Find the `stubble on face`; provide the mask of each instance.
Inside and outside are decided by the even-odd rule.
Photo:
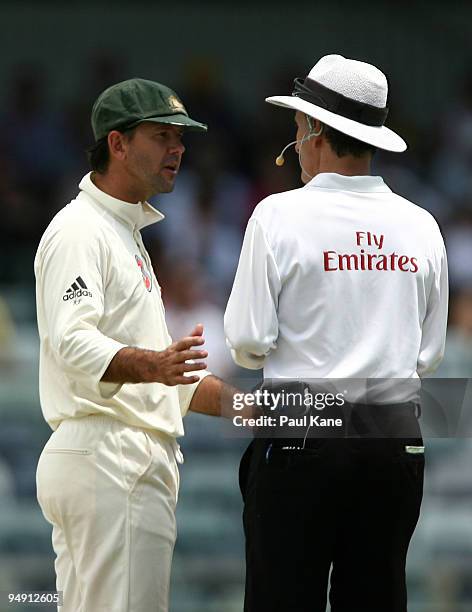
[[[156,195],[160,193],[169,193],[173,191],[176,177],[168,178],[162,175],[162,168],[156,168],[156,163],[153,157],[146,153],[135,151],[129,158],[129,166],[130,172],[136,179],[151,195]]]
[[[161,193],[169,193],[173,191],[177,174],[179,170],[184,147],[181,142],[182,132],[174,127],[148,123],[137,127],[140,132],[135,134],[128,150],[127,164],[129,173],[146,194],[146,199]]]

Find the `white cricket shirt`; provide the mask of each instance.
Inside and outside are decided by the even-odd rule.
[[[122,384],[99,382],[114,355],[123,347],[132,346],[160,351],[169,346],[172,341],[167,330],[160,288],[141,237],[140,229],[165,217],[148,203],[131,204],[114,198],[98,189],[92,181],[90,173],[81,180],[79,194],[54,217],[41,239],[35,259],[37,314],[40,343],[40,400],[45,419],[54,430],[63,419],[101,413],[112,416],[132,426],[160,430],[174,437],[183,435],[182,415],[186,413],[197,384],[170,387],[159,383]],[[197,372],[202,378],[209,372]]]
[[[253,369],[264,368],[264,378],[416,378],[433,371],[443,356],[446,329],[448,296],[447,263],[443,240],[435,219],[426,211],[392,192],[379,176],[348,176],[322,172],[302,188],[270,196],[259,203],[248,223],[236,276],[225,314],[225,333],[235,361],[241,366]]]

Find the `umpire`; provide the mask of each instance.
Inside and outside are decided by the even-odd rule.
[[[374,66],[337,55],[322,56],[305,79],[296,79],[292,95],[268,97],[266,102],[294,110],[297,133],[294,143],[301,169],[302,188],[270,196],[258,204],[248,224],[234,284],[225,315],[225,333],[235,361],[248,369],[264,368],[264,379],[275,381],[271,388],[281,388],[281,379],[303,379],[310,387],[312,378],[342,392],[318,416],[333,417],[327,430],[312,421],[301,432],[254,439],[241,462],[240,478],[244,501],[247,570],[245,612],[325,612],[331,571],[329,594],[332,612],[407,612],[405,569],[408,546],[419,516],[423,488],[424,448],[418,423],[417,389],[420,378],[436,369],[444,353],[448,295],[446,254],[440,230],[430,213],[392,192],[380,176],[371,176],[371,160],[377,148],[399,153],[407,149],[404,141],[384,125],[387,114],[387,77]],[[283,151],[276,163],[283,164]]]
[[[178,464],[183,460],[176,438],[183,434],[182,418],[189,409],[217,414],[223,382],[206,372],[203,327],[198,324],[189,336],[173,343],[167,330],[160,288],[139,230],[164,218],[147,201],[151,196],[172,191],[185,148],[182,141],[184,130],[206,130],[206,126],[191,119],[177,94],[164,85],[143,79],[132,79],[111,86],[98,97],[91,115],[96,144],[89,153],[92,171],[81,180],[77,197],[55,216],[42,237],[35,260],[37,311],[40,340],[40,396],[43,413],[53,432],[40,457],[37,472],[37,496],[45,517],[51,524],[58,588],[64,595],[63,612],[167,612],[171,563],[176,534],[175,513],[179,484]]]

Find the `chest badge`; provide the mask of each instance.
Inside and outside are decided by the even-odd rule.
[[[148,292],[151,292],[152,288],[152,279],[150,274],[148,270],[147,270],[143,261],[138,255],[135,255],[135,257],[137,264],[141,271],[143,277],[143,281]]]

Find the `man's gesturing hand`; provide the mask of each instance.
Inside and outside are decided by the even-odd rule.
[[[157,353],[156,360],[156,373],[158,377],[157,381],[170,386],[181,384],[191,384],[198,381],[199,377],[195,375],[191,376],[185,376],[184,373],[206,369],[207,365],[205,362],[197,362],[185,363],[190,360],[201,359],[207,358],[208,354],[207,350],[198,350],[191,348],[194,347],[204,345],[203,330],[203,325],[198,323],[190,335],[172,344],[166,349]]]
[[[192,360],[204,359],[209,353],[205,350],[197,350],[193,348],[204,344],[203,331],[203,325],[198,324],[190,334],[161,351],[156,351],[130,347],[123,348],[115,354],[101,380],[105,382],[128,383],[157,382],[170,386],[181,384],[191,384],[199,381],[199,376],[195,375],[186,376],[185,373],[206,369],[206,363],[199,361],[187,363]]]

